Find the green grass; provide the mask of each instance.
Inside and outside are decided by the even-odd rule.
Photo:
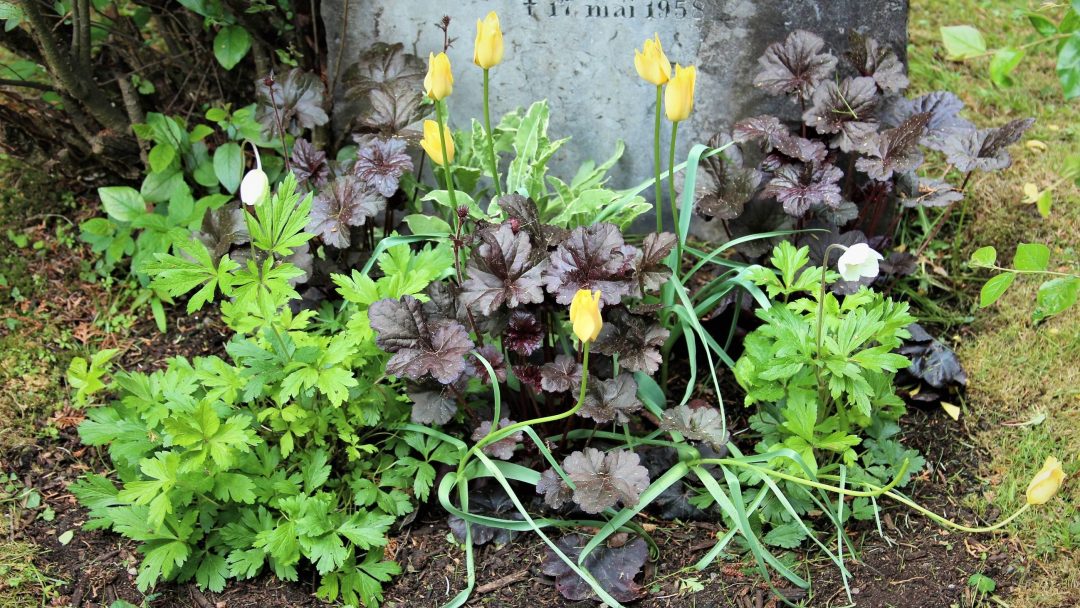
[[[1024,139],[1041,141],[1046,147],[1019,145],[1013,147],[1014,165],[1008,171],[978,176],[965,203],[964,222],[930,251],[936,262],[967,295],[955,299],[961,307],[958,316],[974,315],[974,322],[958,336],[957,350],[969,374],[969,389],[963,421],[973,433],[975,441],[989,456],[981,473],[989,485],[984,497],[971,497],[968,504],[988,512],[986,497],[1005,514],[1023,504],[1027,483],[1049,455],[1060,457],[1071,479],[1080,474],[1080,367],[1080,310],[1075,308],[1037,327],[1030,318],[1039,281],[1029,277],[1018,281],[1000,302],[987,310],[975,310],[972,297],[989,274],[969,271],[963,263],[974,249],[987,244],[998,248],[1000,257],[1009,260],[1017,242],[1043,242],[1052,248],[1052,266],[1059,270],[1079,267],[1080,191],[1072,184],[1056,190],[1053,214],[1046,220],[1022,202],[1025,182],[1044,187],[1056,181],[1065,156],[1078,151],[1075,141],[1080,140],[1080,103],[1065,103],[1055,73],[1052,49],[1040,48],[1031,53],[1015,74],[1016,86],[1004,90],[989,84],[986,58],[961,64],[945,61],[938,28],[944,25],[972,24],[983,32],[989,48],[1035,39],[1023,13],[1035,3],[915,0],[912,5],[910,54],[913,94],[941,88],[956,92],[970,106],[966,116],[981,126],[999,125],[1011,119],[1033,116],[1038,122]],[[1080,485],[1070,480],[1057,498],[1020,519],[1001,542],[1009,553],[1023,552],[1029,560],[1017,587],[1006,600],[1014,608],[1071,606],[1080,588]],[[1017,426],[1012,424],[1031,420],[1040,413],[1046,416],[1039,425]]]

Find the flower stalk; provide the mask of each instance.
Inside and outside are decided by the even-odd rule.
[[[491,123],[489,104],[489,91],[490,69],[486,67],[483,71],[483,114],[487,143],[491,174],[495,187],[496,195],[502,197],[502,192],[500,178],[498,172],[498,160],[495,152],[493,134]]]

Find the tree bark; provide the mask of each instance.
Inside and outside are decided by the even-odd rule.
[[[36,0],[20,0],[20,4],[36,39],[45,62],[56,81],[73,99],[81,103],[95,120],[106,128],[119,134],[126,133],[130,127],[126,117],[120,110],[113,106],[110,100],[92,79],[92,75],[88,72],[82,75],[77,74],[71,60],[71,55],[61,50],[50,24],[43,14]]]

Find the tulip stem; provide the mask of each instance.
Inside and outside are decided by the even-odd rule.
[[[672,128],[668,162],[669,169],[668,176],[669,196],[673,222],[675,226],[675,232],[677,237],[676,244],[676,248],[675,271],[676,275],[681,274],[681,267],[683,242],[679,227],[679,215],[677,206],[674,177],[675,160],[677,136],[679,121],[672,122]]]
[[[498,161],[495,153],[493,135],[491,125],[489,105],[489,75],[490,69],[486,68],[483,71],[483,111],[485,126],[487,137],[488,151],[490,159],[492,178],[494,183],[497,196],[502,196],[500,180],[498,173]]]
[[[450,159],[446,139],[447,122],[445,102],[440,100],[435,102],[436,116],[438,127],[443,162],[441,163],[444,173],[447,188],[451,205],[451,216],[456,230],[457,223],[459,222],[457,209],[456,194],[453,182]]]
[[[654,188],[655,192],[654,199],[654,211],[656,215],[656,231],[658,234],[663,231],[661,171],[662,167],[661,150],[661,126],[663,93],[663,89],[662,85],[656,85],[656,98],[654,136],[654,169],[655,177]]]
[[[582,376],[578,399],[575,405],[570,409],[561,413],[520,422],[498,429],[494,429],[487,435],[476,443],[463,458],[459,467],[459,476],[469,458],[485,446],[502,439],[527,426],[537,426],[567,418],[576,413],[582,406],[585,398],[589,372],[589,349],[590,341],[585,341],[583,347]]]

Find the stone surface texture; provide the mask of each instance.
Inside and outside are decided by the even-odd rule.
[[[690,147],[744,117],[771,112],[793,119],[801,113],[793,102],[768,97],[750,84],[758,70],[757,59],[769,43],[783,40],[792,29],[806,29],[821,35],[835,54],[847,48],[848,33],[853,30],[875,37],[905,58],[908,0],[442,0],[324,0],[322,10],[331,56],[331,75],[339,57],[347,68],[372,41],[402,42],[409,51],[424,58],[443,49],[443,33],[436,25],[443,15],[451,17],[450,35],[454,40],[448,53],[454,66],[455,88],[449,102],[453,125],[461,127],[482,116],[482,70],[471,62],[476,21],[493,9],[499,14],[506,43],[505,61],[492,70],[492,121],[505,112],[547,97],[552,111],[550,131],[553,138],[571,136],[572,142],[562,148],[552,164],[553,173],[569,180],[582,160],[609,158],[618,138],[626,142],[628,150],[613,172],[612,187],[631,187],[652,175],[653,114],[656,101],[655,87],[637,77],[633,64],[634,49],[657,32],[671,61],[698,66],[696,105],[692,119],[680,126],[678,154],[683,161]],[[671,126],[664,123],[665,151]]]

